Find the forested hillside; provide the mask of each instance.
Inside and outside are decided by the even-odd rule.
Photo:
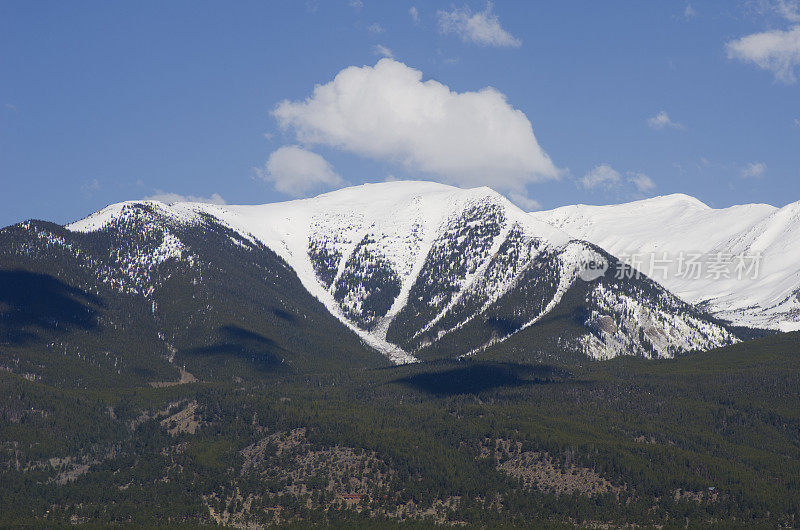
[[[258,363],[244,357],[228,364],[228,370],[174,384],[76,388],[0,371],[0,524],[129,523],[138,525],[251,524],[367,523],[391,525],[399,521],[479,525],[641,525],[747,527],[795,526],[800,508],[800,336],[788,333],[674,360],[652,361],[634,358],[566,364],[535,362],[501,362],[491,350],[468,360],[324,372],[259,370]]]
[[[186,227],[163,216],[154,205],[131,206],[107,229],[90,233],[69,231],[53,223],[30,221],[0,230],[0,368],[48,384],[77,388],[139,386],[178,378],[181,367],[202,378],[223,378],[234,371],[247,379],[259,373],[304,370],[335,370],[342,365],[381,366],[389,363],[381,354],[363,346],[362,341],[304,289],[296,275],[278,255],[263,246],[245,239],[213,220]]]

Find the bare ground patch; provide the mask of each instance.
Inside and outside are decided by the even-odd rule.
[[[160,425],[165,428],[171,435],[175,436],[181,433],[195,434],[201,425],[201,422],[197,413],[198,407],[197,401],[191,401],[184,407],[178,411],[160,421]]]
[[[508,475],[521,480],[526,487],[557,494],[566,494],[579,493],[590,496],[594,496],[609,493],[619,493],[623,488],[615,485],[591,468],[573,464],[566,464],[555,461],[547,452],[523,451],[523,443],[504,439],[491,440],[487,439],[481,447],[481,457],[495,457],[498,463],[496,469]]]

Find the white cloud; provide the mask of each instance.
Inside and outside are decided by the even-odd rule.
[[[645,174],[641,173],[634,173],[629,173],[628,182],[634,185],[638,192],[645,193],[653,190],[656,186],[654,182],[650,177]]]
[[[415,24],[419,24],[419,14],[418,9],[415,7],[417,6],[413,6],[409,9],[409,13],[411,17]]]
[[[452,11],[437,11],[440,32],[444,34],[458,34],[464,42],[472,42],[484,46],[507,47],[518,47],[522,44],[521,40],[515,37],[502,28],[498,17],[492,11],[493,5],[489,1],[484,12],[473,13],[468,6],[458,9],[454,7]]]
[[[529,212],[541,209],[541,204],[536,200],[528,197],[527,194],[519,192],[513,192],[508,195],[508,199],[515,204],[525,211]]]
[[[385,32],[385,29],[380,24],[376,23],[371,23],[367,28],[367,30],[371,33],[375,34],[379,34]]]
[[[800,22],[800,2],[793,0],[777,0],[771,5],[772,9],[785,19],[791,22]]]
[[[87,181],[82,184],[81,189],[84,194],[91,194],[96,191],[100,190],[101,186],[98,180],[95,178],[90,181]]]
[[[726,47],[728,58],[750,62],[763,69],[772,72],[776,80],[788,83],[794,83],[796,79],[795,74],[795,69],[800,63],[800,24],[788,30],[775,30],[752,34],[727,43]]]
[[[379,55],[383,57],[392,58],[394,57],[393,51],[386,46],[379,44],[373,47],[373,52],[375,55]]]
[[[690,2],[687,2],[684,11],[684,16],[687,20],[688,19],[694,18],[697,14],[697,12],[693,7]]]
[[[460,59],[459,57],[452,57],[444,53],[442,49],[437,49],[436,52],[437,57],[445,64],[451,65],[459,63]]]
[[[599,189],[607,191],[622,188],[625,183],[631,185],[639,193],[646,193],[652,191],[656,186],[655,182],[646,174],[638,172],[627,172],[627,178],[623,178],[622,174],[607,164],[601,164],[592,168],[580,181],[584,189],[591,190],[595,190]]]
[[[800,127],[800,119],[796,118],[794,118],[793,123],[795,127]]]
[[[587,189],[595,189],[599,188],[610,189],[619,186],[622,181],[620,173],[607,164],[600,164],[591,169],[581,180],[583,187]]]
[[[349,6],[358,9],[363,7],[364,5],[362,0],[350,0],[348,3]]]
[[[767,167],[765,163],[761,162],[754,162],[748,164],[741,172],[741,178],[762,178],[765,174]]]
[[[749,0],[743,4],[745,15],[754,15],[766,18],[771,21],[775,16],[790,22],[800,22],[800,0]]]
[[[671,119],[666,111],[662,110],[657,114],[646,121],[651,128],[655,129],[674,128],[679,129],[684,127],[681,124],[673,121]]]
[[[443,181],[463,186],[489,185],[503,191],[523,191],[526,184],[558,177],[560,172],[537,142],[530,122],[524,113],[510,105],[503,94],[492,88],[458,94],[435,80],[422,81],[422,73],[400,62],[384,58],[374,66],[350,67],[340,71],[330,83],[316,86],[312,96],[303,101],[282,101],[272,112],[283,129],[293,129],[299,142],[305,144],[323,144],[381,161],[402,163],[410,170],[439,177]]]
[[[194,202],[212,204],[223,205],[227,203],[218,193],[214,193],[209,197],[205,197],[189,195],[184,195],[166,192],[162,190],[156,190],[155,194],[146,197],[142,200],[153,200],[162,202],[168,204],[179,202]]]
[[[264,169],[256,169],[258,176],[264,180],[272,183],[277,191],[295,197],[301,197],[314,190],[324,187],[337,186],[343,183],[342,179],[322,156],[296,145],[282,146],[271,154]]]

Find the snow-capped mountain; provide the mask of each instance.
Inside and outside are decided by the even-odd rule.
[[[614,257],[589,243],[573,240],[567,233],[522,211],[488,187],[466,190],[428,182],[390,182],[348,188],[309,199],[254,206],[224,206],[190,203],[165,204],[140,201],[113,205],[66,227],[72,233],[125,232],[130,215],[141,221],[142,211],[147,211],[145,225],[164,234],[143,253],[132,253],[121,270],[131,271],[131,278],[149,278],[139,288],[146,297],[149,288],[157,289],[157,280],[139,270],[169,259],[189,263],[194,254],[180,233],[210,224],[224,228],[233,244],[245,248],[266,247],[282,258],[297,275],[303,286],[346,326],[397,363],[436,357],[454,357],[481,352],[512,337],[529,349],[554,349],[576,351],[599,359],[619,355],[670,356],[680,352],[723,345],[735,340],[731,332],[646,278],[633,278]],[[609,272],[593,275],[588,264],[600,265]]]
[[[800,329],[800,228],[800,201],[781,208],[763,204],[749,204],[715,210],[694,198],[679,194],[609,206],[576,205],[530,214],[535,218],[567,232],[573,237],[588,240],[630,263],[688,302],[700,305],[716,316],[742,326],[772,328],[787,331]]]
[[[363,341],[337,319],[303,287],[294,271],[267,246],[246,238],[207,214],[147,201],[117,204],[73,230],[44,221],[28,221],[0,229],[0,368],[31,378],[69,386],[132,384],[176,380],[182,367],[200,379],[227,379],[273,373],[306,371],[331,372],[345,366],[382,366],[388,363],[384,355],[364,346]]]

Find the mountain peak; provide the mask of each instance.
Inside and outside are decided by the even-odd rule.
[[[481,186],[473,188],[463,188],[455,186],[431,181],[409,180],[394,180],[385,182],[367,183],[343,188],[318,195],[309,199],[301,199],[289,202],[316,201],[330,204],[341,203],[351,203],[355,206],[371,205],[382,202],[401,203],[419,197],[431,197],[438,196],[441,200],[446,196],[465,199],[487,198],[497,200],[507,200],[503,195],[487,186]]]
[[[676,193],[672,194],[657,196],[637,202],[645,203],[674,205],[679,204],[705,209],[711,209],[711,207],[695,197],[682,193]]]

